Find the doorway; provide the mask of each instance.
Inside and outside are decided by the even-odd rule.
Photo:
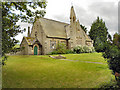
[[[34,48],[34,55],[38,55],[38,49],[36,45]]]

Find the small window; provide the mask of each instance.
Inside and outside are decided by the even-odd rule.
[[[56,41],[52,40],[50,40],[50,49],[56,49]]]
[[[74,23],[76,19],[75,18],[74,16],[73,19]]]

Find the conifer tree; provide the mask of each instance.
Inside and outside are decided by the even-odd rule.
[[[94,45],[96,51],[99,52],[103,52],[104,50],[104,44],[107,40],[109,33],[108,35],[108,30],[106,26],[104,21],[101,19],[100,20],[98,16],[97,18],[92,24],[89,34],[90,38],[94,41],[93,45]],[[110,36],[109,35],[109,37],[110,37]]]
[[[83,29],[86,34],[88,30],[87,29],[84,25],[80,24],[81,28]]]

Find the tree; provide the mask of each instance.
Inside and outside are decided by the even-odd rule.
[[[117,33],[116,32],[113,36],[113,44],[117,45],[120,49],[120,35]]]
[[[87,33],[87,29],[84,25],[80,24],[81,28],[83,29],[85,33]]]
[[[19,21],[24,22],[32,23],[36,20],[33,18],[38,17],[42,17],[44,16],[46,12],[45,11],[46,5],[46,1],[44,0],[37,2],[2,2],[2,56],[5,56],[5,53],[7,53],[11,52],[13,45],[14,47],[17,42],[18,44],[18,39],[17,41],[14,37],[20,33],[24,32],[26,30],[21,30],[19,25],[15,25],[17,24],[15,23]],[[37,10],[37,8],[40,8],[44,10]],[[20,11],[17,13],[15,12]]]
[[[117,72],[118,73],[120,74],[120,48],[118,43],[120,43],[120,37],[119,39],[120,35],[120,34],[116,34],[118,33],[114,34],[114,38],[112,44],[106,43],[105,44],[105,49],[103,55],[103,57],[107,59],[109,67],[113,72],[114,76]],[[120,86],[120,80],[119,78],[118,83]]]
[[[103,52],[104,50],[104,44],[107,40],[109,34],[109,39],[110,37],[109,33],[108,35],[108,30],[106,26],[104,21],[101,19],[100,20],[98,16],[97,18],[92,24],[89,34],[90,38],[94,41],[93,45],[94,45],[96,51],[99,52]]]
[[[110,34],[108,34],[108,41],[112,42],[112,38]]]

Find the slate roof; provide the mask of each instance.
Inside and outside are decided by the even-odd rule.
[[[33,43],[37,40],[33,37],[24,37],[26,40],[28,44],[29,45],[33,45]]]
[[[65,29],[65,25],[69,25],[69,24],[57,21],[49,19],[43,18],[39,18],[39,21],[45,33],[48,37],[54,37],[67,38],[67,35]]]

